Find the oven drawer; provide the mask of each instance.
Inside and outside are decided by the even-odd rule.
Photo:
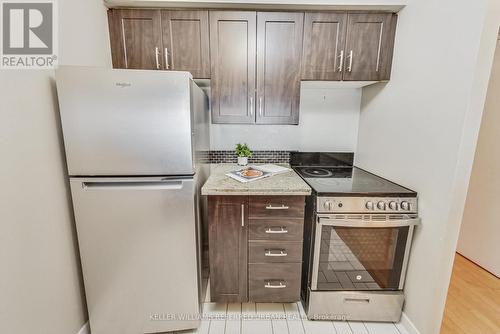
[[[376,321],[395,322],[399,322],[401,315],[404,302],[404,295],[402,291],[367,292],[347,291],[314,291],[308,290],[308,301],[306,311],[308,319],[313,320],[317,319],[326,320]]]
[[[305,200],[304,196],[250,196],[249,203],[249,217],[254,218],[288,217],[303,218],[304,214]]]
[[[292,240],[301,241],[303,234],[303,218],[291,218],[287,219],[249,219],[249,240],[285,240],[287,241]]]
[[[249,241],[249,263],[272,263],[295,262],[302,262],[302,242],[281,242],[271,241],[273,242],[265,241]]]
[[[299,300],[300,290],[301,268],[301,263],[273,263],[269,264],[249,264],[249,302],[294,302]]]

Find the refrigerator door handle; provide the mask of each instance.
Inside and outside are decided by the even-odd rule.
[[[169,180],[167,181],[140,181],[136,182],[124,181],[112,181],[98,182],[90,181],[82,182],[82,188],[85,190],[122,190],[126,189],[137,190],[178,190],[183,188],[183,180]]]

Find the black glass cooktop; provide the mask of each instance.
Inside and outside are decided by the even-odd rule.
[[[322,153],[315,153],[314,157],[311,152],[304,156],[303,153],[294,153],[291,160],[292,166],[296,171],[313,189],[317,194],[328,196],[416,196],[415,192],[383,178],[356,167],[352,165],[352,159],[345,159],[346,153],[341,153],[342,157],[342,163],[330,159],[336,154],[330,153],[327,154],[328,159],[325,159]],[[326,165],[333,162],[335,162],[331,165]]]

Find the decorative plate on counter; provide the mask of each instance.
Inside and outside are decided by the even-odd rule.
[[[226,174],[228,176],[238,181],[243,183],[253,181],[273,175],[272,174],[272,173],[258,169],[258,167],[248,167],[241,169],[232,171]]]
[[[239,171],[238,174],[243,177],[250,178],[259,177],[263,175],[264,175],[263,171],[251,168],[250,166],[249,168]]]

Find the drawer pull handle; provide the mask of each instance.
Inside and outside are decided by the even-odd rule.
[[[368,298],[345,298],[344,301],[346,303],[350,302],[361,303],[369,303],[370,301],[370,299]]]
[[[284,257],[288,255],[286,251],[283,249],[276,249],[274,250],[270,249],[266,249],[265,252],[265,256],[272,257]]]
[[[265,233],[272,234],[284,234],[288,233],[288,230],[284,227],[277,227],[279,228],[273,227],[275,228],[271,227],[265,230]]]
[[[286,288],[287,286],[285,281],[279,281],[278,283],[274,283],[270,281],[268,281],[264,286],[265,288],[278,289],[282,288]]]
[[[282,205],[280,206],[273,206],[272,204],[268,204],[266,207],[267,210],[288,210],[289,208],[289,206]]]

